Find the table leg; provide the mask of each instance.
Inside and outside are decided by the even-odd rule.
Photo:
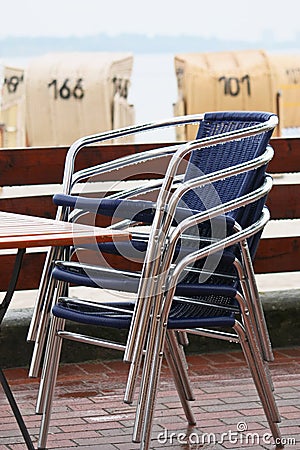
[[[0,369],[0,381],[15,417],[26,444],[28,450],[34,450],[34,447],[25,424],[16,402],[9,385],[7,380],[1,368]],[[13,271],[7,291],[5,296],[0,306],[0,325],[3,320],[10,303],[15,290],[19,275],[22,262],[26,249],[19,249],[15,261]]]
[[[25,248],[21,248],[23,249],[18,249],[18,250],[14,264],[12,275],[10,280],[9,285],[4,298],[1,304],[0,305],[0,326],[2,322],[10,303],[15,290],[19,275],[24,254],[25,254],[26,250]]]
[[[10,405],[15,417],[26,444],[28,450],[34,450],[34,447],[27,429],[12,392],[5,376],[1,368],[0,369],[0,379],[2,386]]]

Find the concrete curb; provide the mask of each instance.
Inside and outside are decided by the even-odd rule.
[[[265,312],[267,322],[273,347],[276,348],[300,345],[300,289],[286,290],[260,293]],[[1,326],[0,340],[1,350],[1,367],[18,367],[27,366],[31,356],[33,345],[26,342],[27,333],[29,324],[32,314],[32,308],[14,309],[9,310]],[[115,359],[123,357],[120,353],[115,351],[101,348],[95,346],[76,343],[69,341],[65,341],[63,346],[62,361],[67,362],[79,362],[96,359]],[[218,352],[233,348],[233,344],[217,340],[193,336],[190,336],[190,344],[186,351],[189,353]],[[103,330],[97,334],[110,340],[124,341],[126,335],[126,331],[113,330],[109,329]],[[74,330],[87,334],[88,330],[86,326],[72,324]]]

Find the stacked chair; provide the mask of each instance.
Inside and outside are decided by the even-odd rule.
[[[162,362],[165,357],[171,371],[188,423],[195,424],[190,403],[194,398],[189,379],[184,350],[190,333],[240,343],[276,445],[281,448],[280,418],[275,401],[268,363],[274,358],[255,280],[252,263],[262,231],[270,216],[265,203],[273,182],[266,172],[267,165],[274,153],[268,142],[277,123],[277,117],[270,112],[208,112],[202,115],[178,117],[168,121],[127,128],[84,138],[78,141],[70,148],[66,162],[62,193],[53,198],[58,207],[57,220],[79,220],[87,215],[111,217],[111,228],[131,230],[131,240],[124,243],[104,243],[88,249],[80,248],[50,250],[45,266],[38,300],[30,331],[36,343],[30,375],[35,376],[39,366],[46,335],[46,347],[36,412],[43,415],[38,446],[45,449],[62,343],[64,338],[124,351],[124,359],[129,365],[129,373],[124,398],[125,402],[134,404],[137,396],[135,421],[132,440],[140,443],[140,449],[149,449],[151,442],[151,430]],[[191,123],[200,125],[194,141],[152,150],[74,172],[75,157],[86,145],[130,134],[168,126],[186,125]],[[169,159],[164,177],[149,182],[146,187],[133,188],[101,199],[71,193],[75,185],[126,167],[133,167],[138,174],[139,162]],[[93,336],[93,326],[128,330],[126,343],[115,343]],[[108,254],[141,261],[140,269],[134,270],[112,268],[102,262]],[[99,293],[99,301],[71,297],[69,285],[94,287]],[[87,336],[67,330],[69,321],[90,325],[91,335]],[[117,292],[116,300],[107,302],[106,289]],[[83,258],[87,250],[99,262],[91,264]],[[120,300],[121,293],[132,293],[132,300]],[[50,328],[47,332],[50,317]]]

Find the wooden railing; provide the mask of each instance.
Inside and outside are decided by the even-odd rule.
[[[274,229],[274,235],[264,234],[261,240],[255,261],[255,269],[257,273],[273,273],[300,270],[300,138],[273,138],[271,142],[275,151],[275,155],[269,166],[269,172],[274,175],[274,186],[268,198],[268,204],[271,214],[270,230]],[[0,149],[0,171],[1,175],[0,210],[51,218],[55,217],[56,209],[52,202],[53,191],[59,192],[59,185],[62,180],[64,162],[68,147],[38,148]],[[140,144],[106,145],[87,147],[84,151],[80,152],[76,162],[77,169],[111,160],[124,155],[137,153],[163,144]],[[32,289],[37,288],[45,255],[44,251],[26,253],[17,288],[22,289]],[[6,290],[14,259],[14,254],[0,254],[1,269],[0,280],[0,291]],[[143,178],[147,178],[146,172]]]

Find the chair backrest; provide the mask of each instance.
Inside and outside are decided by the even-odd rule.
[[[243,139],[229,142],[212,146],[199,150],[194,150],[191,155],[185,177],[186,181],[202,174],[206,174],[238,164],[252,159],[262,154],[265,150],[272,133],[272,130],[262,134],[248,137]],[[200,124],[196,140],[199,139],[245,128],[265,122],[273,115],[272,113],[252,112],[242,112],[218,112],[206,113],[203,120]],[[265,169],[257,169],[255,176],[249,172],[243,173],[236,176],[215,182],[214,187],[219,201],[223,203],[235,197],[246,193],[260,185],[264,175]],[[198,210],[203,210],[215,205],[213,205],[216,200],[211,191],[200,188],[203,191],[197,190],[185,195],[184,200],[190,208]]]
[[[208,147],[200,150],[194,150],[191,154],[188,167],[185,176],[185,180],[189,180],[201,175],[206,174],[238,164],[249,161],[263,154],[272,134],[272,130],[257,135]],[[182,200],[188,208],[201,211],[246,194],[260,186],[265,176],[266,165],[255,170],[239,174],[194,190],[185,194]],[[253,126],[267,121],[274,114],[263,112],[226,111],[206,113],[203,120],[200,124],[196,139],[200,139]],[[240,208],[229,213],[231,217],[244,227],[257,220],[262,210],[265,199],[261,200],[251,204],[244,208]],[[256,252],[257,239],[251,239],[250,251],[252,255]]]

